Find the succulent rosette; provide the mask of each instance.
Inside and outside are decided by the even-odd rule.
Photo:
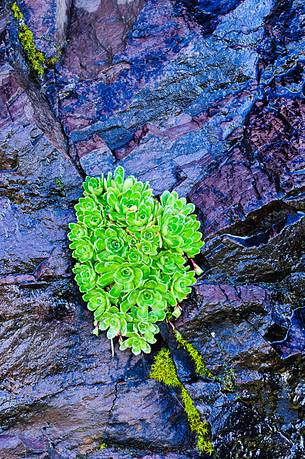
[[[130,349],[136,356],[142,352],[149,353],[159,331],[157,323],[171,317],[178,317],[181,310],[179,303],[188,296],[195,281],[195,271],[188,259],[199,253],[203,243],[199,229],[200,225],[194,213],[195,207],[175,192],[164,192],[159,199],[155,197],[149,184],[138,181],[134,176],[125,177],[124,168],[118,167],[113,174],[109,173],[100,177],[87,177],[83,185],[84,193],[75,207],[77,222],[69,225],[70,230],[68,236],[71,242],[72,255],[77,261],[73,269],[76,281],[89,310],[93,315],[95,327],[93,333],[98,334],[99,330],[106,332],[108,338],[112,340],[118,336],[121,350]]]
[[[91,290],[95,287],[97,275],[92,265],[93,264],[77,263],[72,270],[75,275],[75,279],[79,287],[80,292],[87,292]]]

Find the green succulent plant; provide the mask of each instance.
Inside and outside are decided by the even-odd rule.
[[[136,356],[142,352],[149,353],[159,331],[157,323],[169,317],[178,317],[181,312],[179,303],[188,296],[195,281],[195,274],[201,271],[190,258],[200,252],[203,243],[199,229],[200,225],[194,213],[195,206],[187,202],[185,198],[179,198],[176,192],[164,192],[159,199],[153,196],[152,190],[148,183],[142,183],[132,176],[125,177],[124,168],[118,167],[113,174],[109,173],[100,177],[87,177],[83,185],[84,192],[75,207],[77,222],[68,224],[70,229],[68,236],[71,242],[72,255],[77,261],[73,269],[77,283],[89,310],[93,313],[95,326],[93,333],[97,335],[100,330],[105,331],[109,339],[119,338],[121,351],[130,348]]]

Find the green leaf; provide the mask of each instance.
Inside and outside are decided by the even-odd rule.
[[[115,301],[117,301],[120,297],[122,293],[122,287],[120,285],[116,284],[115,283],[108,293],[110,298]]]
[[[113,273],[105,273],[100,275],[97,280],[97,285],[101,288],[103,288],[109,285],[113,282]]]
[[[86,179],[83,185],[84,189],[86,194],[90,196],[91,194],[94,195],[101,195],[103,192],[104,191],[103,180],[93,177],[86,177]]]
[[[92,331],[91,333],[95,335],[96,336],[100,335],[99,334],[99,330],[96,326]]]
[[[147,342],[151,344],[154,344],[156,341],[156,339],[153,332],[150,332],[148,331],[144,333],[144,337]]]
[[[120,167],[117,167],[114,173],[114,179],[119,185],[123,184],[124,180],[124,171],[123,167],[119,166]]]
[[[141,348],[143,352],[149,354],[151,352],[151,348],[150,346],[147,342],[143,342]],[[156,341],[157,340],[153,341],[156,342]]]
[[[139,355],[141,352],[141,347],[137,345],[133,345],[135,346],[132,346],[132,351],[134,355]]]
[[[101,320],[105,311],[105,307],[103,306],[101,306],[97,308],[94,312],[94,316],[95,320],[99,321],[100,320]]]
[[[137,315],[140,319],[146,321],[144,320],[148,320],[148,306],[142,306],[137,309]]]
[[[120,350],[124,351],[125,350],[129,347],[130,347],[130,343],[129,339],[125,339],[127,340],[122,341],[120,345]]]
[[[107,192],[107,202],[110,206],[115,207],[117,203],[117,199],[114,193],[113,192],[109,192],[108,194]]]
[[[120,330],[114,327],[110,327],[107,332],[107,338],[109,339],[113,339],[118,333],[119,331]]]

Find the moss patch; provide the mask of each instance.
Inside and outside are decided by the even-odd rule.
[[[202,356],[194,346],[185,339],[182,337],[181,333],[174,329],[174,333],[177,341],[179,345],[183,347],[188,353],[192,360],[195,366],[195,369],[196,373],[204,377],[208,377],[212,379],[213,375],[209,369],[208,369]]]
[[[102,451],[106,448],[107,448],[107,443],[105,442],[101,443],[99,446],[99,450]]]
[[[56,177],[58,178],[55,178],[54,183],[56,187],[56,188],[61,196],[65,196],[65,187],[63,182],[61,178],[60,177]]]
[[[25,21],[24,16],[22,12],[15,1],[12,5],[12,9],[14,17],[18,23],[18,37],[21,45],[25,54],[26,59],[33,74],[39,78],[43,76],[46,68],[50,67],[55,65],[59,58],[57,55],[50,57],[52,58],[47,59],[44,53],[38,50],[36,47],[33,33],[27,25]]]
[[[225,391],[230,392],[234,392],[235,386],[236,375],[234,369],[230,368],[226,368],[225,371],[222,382],[222,390]]]
[[[169,350],[163,347],[156,356],[150,372],[150,378],[154,379],[166,385],[180,389],[182,403],[188,420],[191,431],[194,432],[197,438],[197,446],[201,453],[212,454],[213,452],[213,446],[209,438],[209,426],[206,420],[201,420],[200,415],[194,404],[192,399],[187,390],[179,380],[175,366]]]
[[[18,23],[18,37],[26,56],[26,58],[33,73],[39,77],[41,77],[44,73],[45,68],[45,63],[46,59],[44,53],[37,50],[35,45],[33,33],[32,32],[25,22],[23,13],[21,11],[16,2],[12,3],[12,9],[14,16]]]

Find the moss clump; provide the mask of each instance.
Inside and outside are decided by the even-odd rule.
[[[55,55],[45,60],[45,66],[49,68],[50,67],[54,67],[55,65],[59,60],[59,56],[61,55],[61,51],[58,51],[58,55]]]
[[[174,329],[174,333],[177,341],[179,345],[183,347],[186,350],[193,361],[195,366],[195,369],[196,373],[204,377],[212,378],[214,376],[213,375],[209,369],[208,369],[202,356],[194,346],[185,339],[183,337],[179,331],[175,330]]]
[[[18,21],[23,21],[24,19],[23,13],[22,13],[20,9],[16,3],[15,1],[12,5],[12,10],[14,14],[15,19]]]
[[[104,442],[99,445],[99,450],[102,451],[106,448],[107,448],[107,446],[106,442]]]
[[[162,348],[156,356],[150,372],[150,378],[154,379],[169,386],[180,389],[183,406],[188,419],[189,425],[192,432],[194,432],[197,438],[197,446],[201,453],[212,454],[213,452],[213,446],[209,438],[209,426],[206,420],[202,421],[200,415],[191,398],[187,390],[179,380],[173,360],[168,349]]]
[[[166,348],[162,348],[156,356],[152,365],[150,374],[150,378],[154,379],[169,386],[178,387],[182,385],[177,375],[176,369],[173,361],[170,355],[170,351]]]
[[[43,76],[45,69],[45,64],[46,60],[45,56],[43,52],[37,50],[35,45],[33,33],[25,23],[24,16],[16,2],[12,3],[12,9],[14,16],[18,23],[18,37],[24,51],[31,70],[33,73],[39,77]]]
[[[230,368],[226,368],[222,382],[222,390],[225,391],[229,392],[233,392],[235,388],[236,375],[234,369]]]
[[[196,434],[197,438],[197,445],[199,450],[208,454],[213,454],[213,447],[212,442],[208,440],[209,432],[209,425],[206,420],[202,421],[199,413],[193,402],[193,401],[185,387],[181,383],[181,397],[191,430]]]
[[[58,178],[55,178],[54,183],[57,189],[62,196],[66,195],[65,194],[65,186],[61,178],[60,177],[56,177]]]

